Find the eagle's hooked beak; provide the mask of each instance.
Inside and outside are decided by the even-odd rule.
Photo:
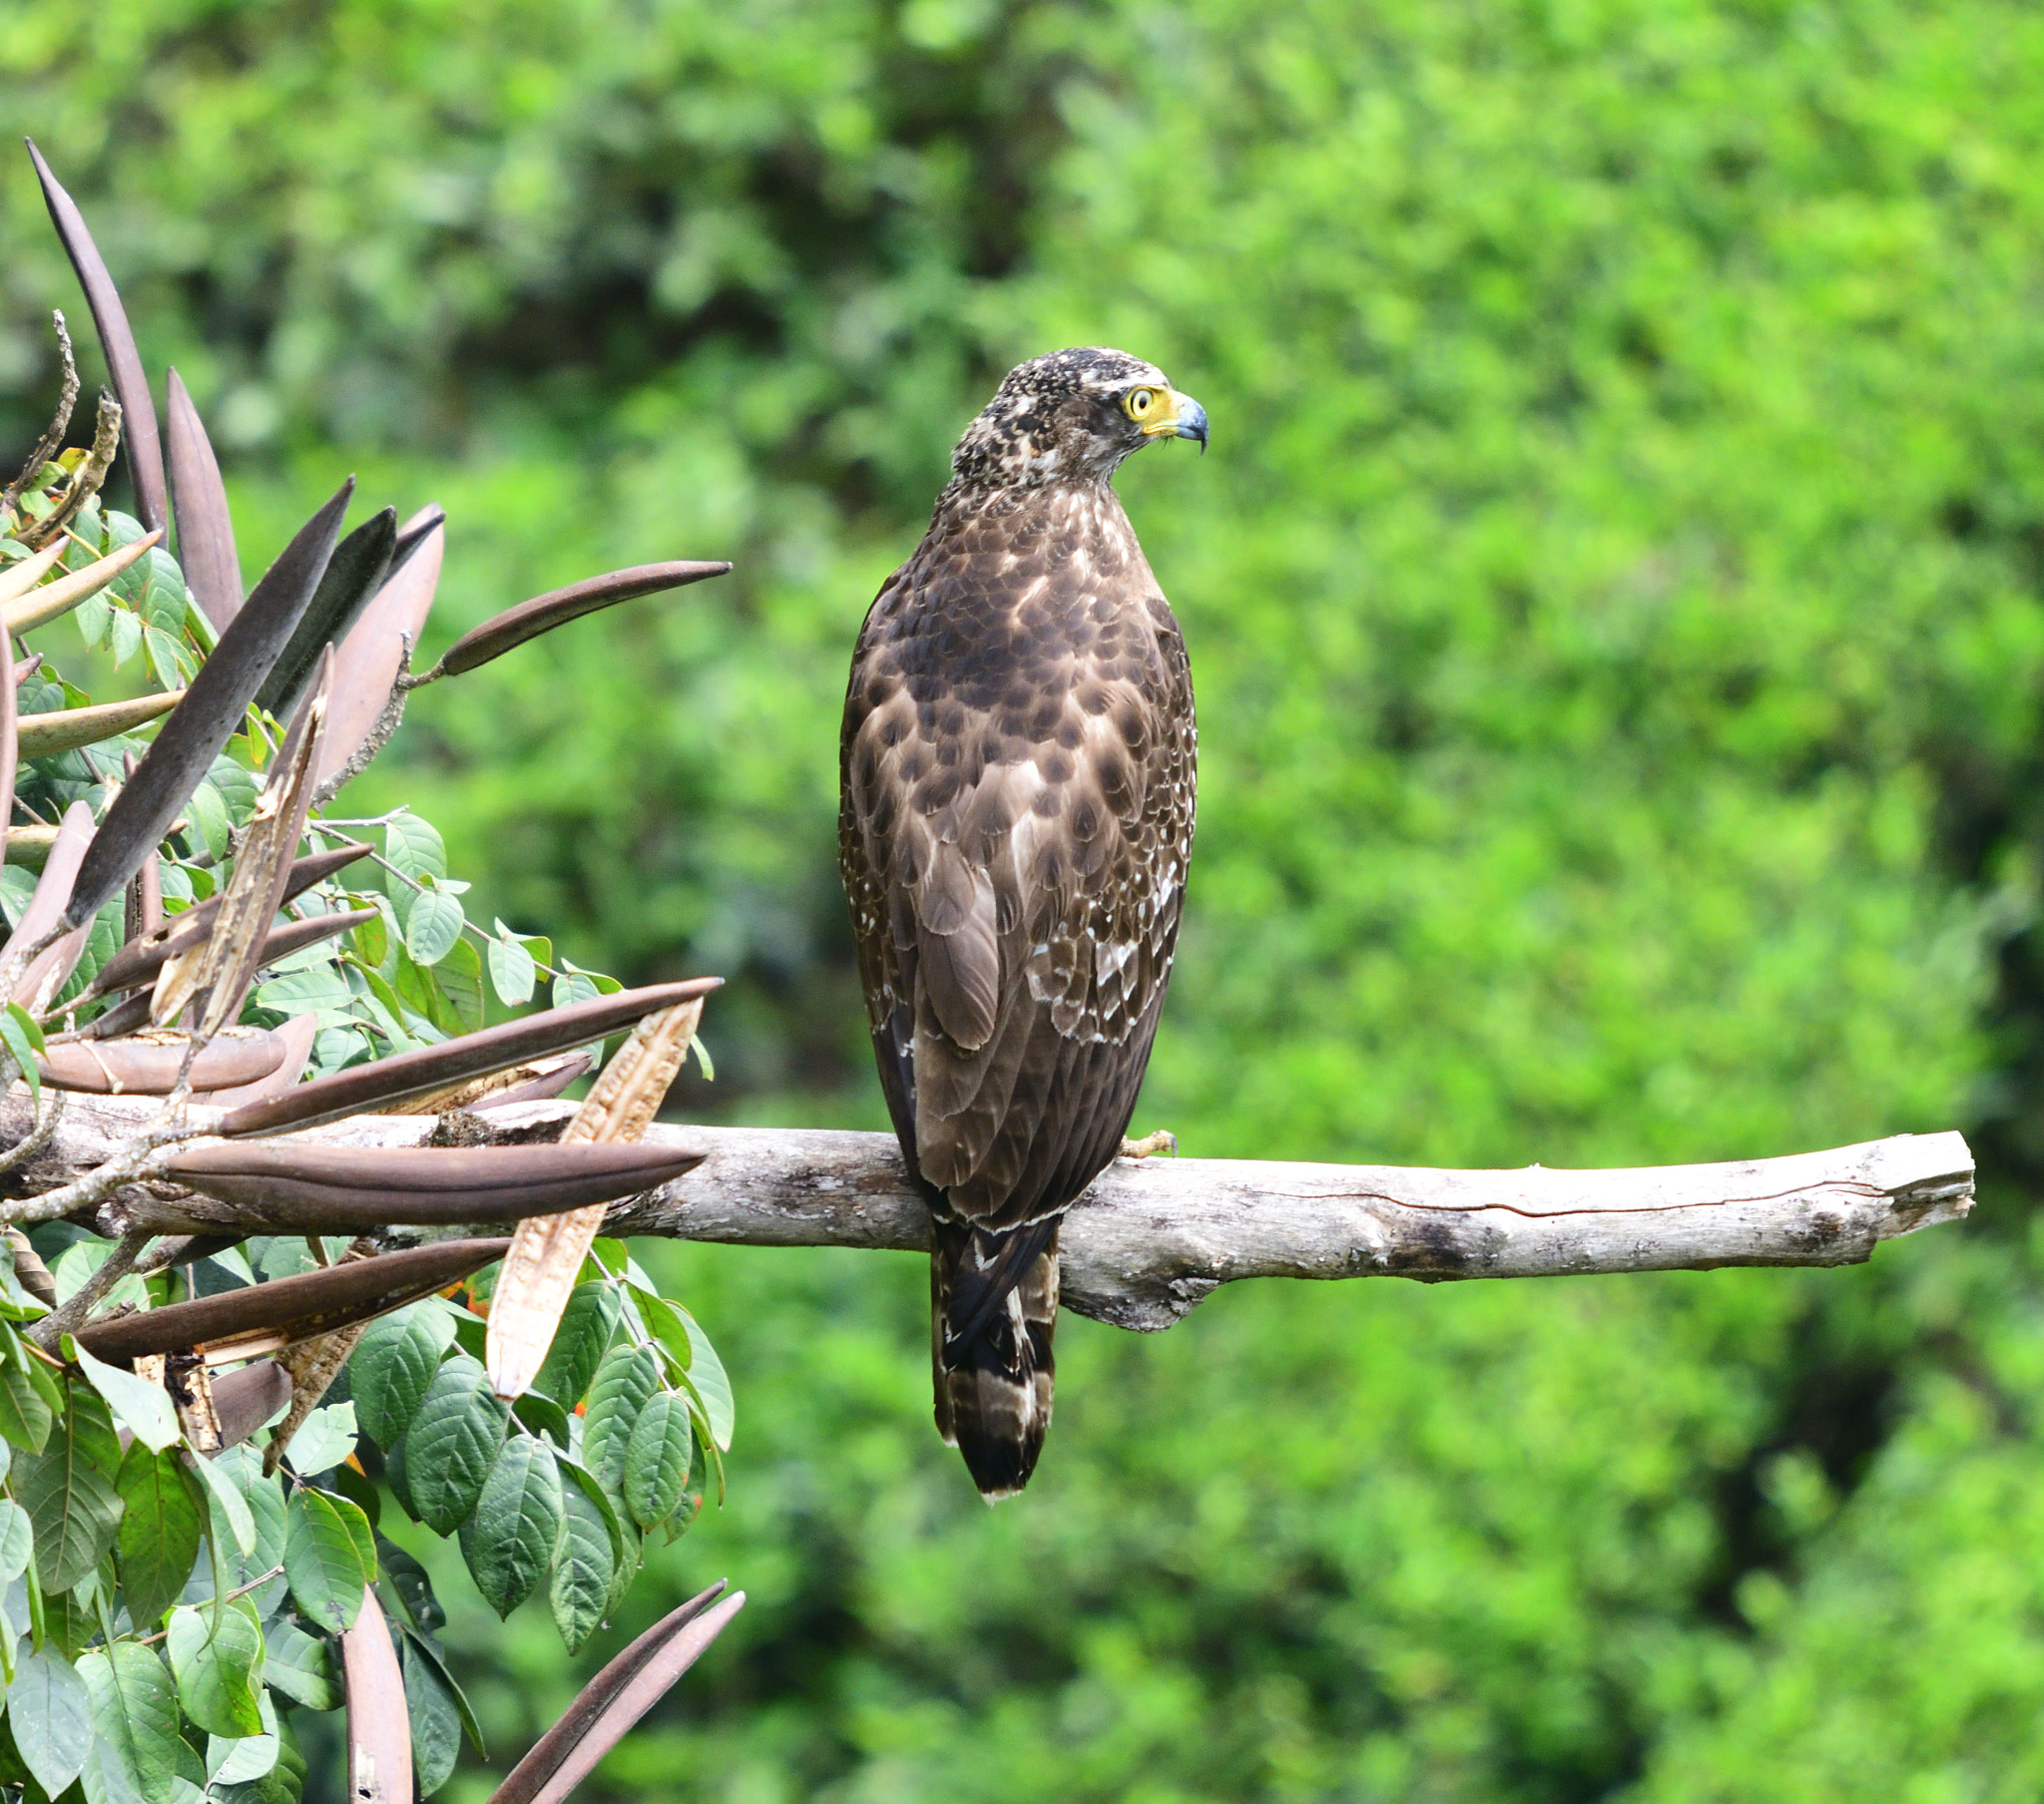
[[[1142,429],[1146,437],[1167,435],[1197,440],[1204,455],[1209,439],[1209,424],[1206,410],[1195,398],[1175,390],[1170,390],[1167,410],[1159,417],[1145,423]]]

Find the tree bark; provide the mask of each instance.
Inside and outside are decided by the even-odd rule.
[[[1865,1261],[1879,1241],[1965,1215],[1973,1198],[1973,1160],[1961,1134],[1942,1131],[1767,1159],[1633,1169],[1460,1171],[1384,1166],[1177,1158],[1117,1159],[1072,1210],[1061,1233],[1062,1302],[1075,1311],[1131,1330],[1171,1327],[1222,1283],[1250,1277],[1458,1279],[1558,1276],[1743,1265],[1822,1266]],[[909,1185],[891,1135],[837,1131],[655,1126],[646,1137],[704,1149],[706,1161],[685,1177],[613,1207],[607,1231],[732,1243],[925,1250],[929,1213]],[[574,1110],[559,1102],[515,1106],[466,1117],[361,1116],[296,1137],[323,1143],[395,1145],[555,1137]],[[151,1105],[78,1097],[46,1156],[6,1176],[42,1190],[99,1161]],[[121,1191],[103,1227],[211,1233],[233,1225],[233,1205],[155,1185]],[[24,1125],[0,1117],[0,1144],[19,1136]]]

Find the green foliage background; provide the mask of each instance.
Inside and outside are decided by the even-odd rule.
[[[153,363],[178,363],[228,452],[250,576],[338,473],[452,516],[435,642],[549,584],[655,556],[733,556],[734,578],[602,617],[421,697],[362,805],[418,800],[491,912],[635,981],[714,968],[737,980],[705,1024],[721,1078],[684,1107],[762,1122],[878,1124],[832,864],[835,711],[849,640],[877,582],[917,538],[954,434],[1010,362],[1061,343],[1114,342],[1156,360],[1210,408],[1215,453],[1153,452],[1121,487],[1191,641],[1203,716],[1202,828],[1184,949],[1139,1126],[1171,1125],[1188,1152],[1513,1164],[1724,1158],[1962,1125],[1982,1154],[1987,1196],[1973,1220],[1851,1270],[1456,1287],[1268,1285],[1222,1293],[1159,1341],[1066,1319],[1053,1446],[1028,1498],[989,1515],[927,1428],[925,1284],[914,1260],[677,1248],[659,1265],[725,1350],[741,1400],[732,1505],[659,1560],[634,1619],[728,1572],[754,1600],[713,1658],[605,1768],[604,1795],[783,1801],[1590,1800],[2029,1799],[2044,1782],[2044,1312],[2030,1207],[2044,1168],[2036,797],[2044,746],[2044,19],[2019,4],[1135,0],[14,0],[0,7],[0,96],[87,207]],[[51,393],[41,309],[74,298],[24,163],[0,190],[0,401],[24,448]],[[507,1758],[573,1690],[550,1629],[462,1620],[473,1696]]]

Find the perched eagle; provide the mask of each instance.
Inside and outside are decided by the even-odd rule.
[[[1120,1149],[1150,1054],[1173,956],[1194,829],[1196,733],[1193,691],[1181,633],[1110,482],[1121,461],[1160,436],[1208,440],[1206,412],[1149,364],[1114,349],[1076,348],[1016,367],[959,442],[927,535],[873,601],[855,648],[842,725],[839,847],[879,1074],[908,1169],[933,1210],[932,1323],[936,1423],[989,1501],[1021,1490],[1034,1469],[1051,1415],[1059,1218]]]

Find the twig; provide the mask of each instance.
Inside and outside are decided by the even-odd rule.
[[[31,1133],[14,1146],[0,1153],[0,1174],[4,1174],[36,1156],[51,1143],[61,1123],[66,1093],[51,1090],[48,1110],[37,1122]]]
[[[47,519],[26,523],[15,536],[32,550],[43,548],[67,528],[67,524],[99,490],[110,471],[119,448],[122,419],[120,404],[109,394],[102,390],[93,446],[86,460],[73,475],[66,489],[64,499]]]
[[[64,314],[59,309],[51,315],[59,347],[62,372],[60,395],[51,424],[28,458],[20,473],[0,496],[0,514],[15,509],[22,494],[40,474],[45,465],[61,451],[80,388],[74,353]]]
[[[224,1604],[260,1588],[284,1574],[284,1567],[280,1564],[268,1571],[221,1595],[217,1600]],[[138,1638],[136,1645],[151,1645],[165,1638],[169,1631],[168,1627]]]
[[[29,1329],[29,1336],[46,1351],[57,1353],[63,1335],[83,1325],[93,1308],[115,1285],[132,1272],[145,1246],[154,1235],[147,1232],[128,1232],[74,1294],[60,1306]]]

